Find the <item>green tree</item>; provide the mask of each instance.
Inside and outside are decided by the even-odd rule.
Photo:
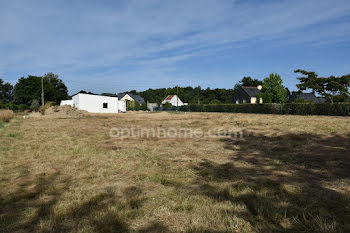
[[[240,82],[242,86],[252,86],[256,87],[256,86],[264,84],[262,83],[264,82],[257,79],[253,79],[249,76],[246,77],[243,77],[241,81]]]
[[[0,105],[2,104],[6,104],[12,101],[13,99],[13,87],[10,83],[6,82],[6,84],[1,78],[0,81]]]
[[[51,72],[44,75],[44,79],[47,85],[48,86],[44,87],[46,97],[47,97],[45,101],[52,101],[58,104],[63,100],[68,99],[68,90],[66,86],[62,80],[56,75]]]
[[[234,89],[237,90],[242,86],[253,86],[255,87],[263,84],[263,81],[257,80],[259,79],[254,79],[249,76],[245,76],[247,77],[243,77],[241,81],[240,81],[235,85]]]
[[[127,109],[130,110],[140,110],[141,106],[137,101],[129,100],[126,101]]]
[[[41,81],[42,77],[29,75],[27,78],[22,77],[18,81],[14,88],[14,102],[17,104],[23,104],[30,105],[34,99],[41,100]],[[68,98],[68,90],[63,81],[58,78],[58,76],[52,73],[44,74],[44,93],[45,101],[52,101],[59,105],[60,101]]]
[[[203,90],[200,86],[194,88],[189,86],[186,87],[179,87],[179,97],[183,102],[193,104],[200,102],[201,103],[209,103],[213,100],[216,99],[223,103],[231,103],[234,95],[234,89],[212,89],[208,88]],[[132,91],[134,94],[142,96],[145,100],[152,103],[156,103],[160,104],[168,95],[173,95],[177,93],[176,87],[168,88],[150,89],[140,92]]]
[[[282,84],[284,82],[283,81],[280,75],[276,74],[270,74],[269,77],[265,78],[264,81],[262,90],[262,94],[263,102],[266,103],[282,103],[286,102],[286,99],[287,91]]]
[[[315,72],[311,72],[299,69],[294,71],[296,73],[300,73],[306,76],[302,77],[297,78],[301,83],[296,85],[301,93],[303,90],[311,89],[313,93],[317,92],[316,93],[326,98],[330,102],[344,102],[349,100],[350,92],[349,94],[350,80],[350,74],[339,77],[331,76],[327,78],[318,78],[318,76]]]

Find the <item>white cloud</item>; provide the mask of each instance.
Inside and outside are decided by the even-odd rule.
[[[95,81],[104,77],[107,82],[113,82],[113,77],[122,78],[121,86],[127,83],[125,79],[132,79],[136,80],[147,79],[149,75],[158,79],[172,79],[178,62],[205,56],[214,56],[217,52],[231,49],[236,46],[247,46],[251,40],[262,41],[274,41],[280,46],[292,43],[308,43],[320,46],[325,43],[333,43],[338,41],[347,40],[350,23],[346,20],[340,24],[331,22],[349,15],[350,5],[347,0],[338,0],[336,5],[332,0],[315,0],[303,1],[299,0],[281,1],[259,1],[255,3],[227,0],[195,0],[189,1],[185,0],[173,1],[147,0],[141,1],[137,0],[121,1],[116,5],[83,1],[73,3],[60,1],[35,1],[15,0],[1,3],[0,12],[0,66],[5,68],[5,73],[31,73],[40,74],[51,71],[61,74],[66,78],[77,83],[85,76],[95,77]],[[330,31],[322,33],[323,28]],[[92,85],[97,82],[92,80]]]

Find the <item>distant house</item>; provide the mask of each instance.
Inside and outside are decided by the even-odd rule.
[[[298,100],[301,100],[307,102],[319,103],[323,103],[325,102],[325,98],[320,97],[316,97],[314,93],[300,93],[293,91],[289,98],[288,102],[294,102]]]
[[[262,93],[261,92],[262,86],[258,85],[260,86],[255,87],[245,86],[240,87],[234,96],[233,101],[235,104],[248,103],[254,104],[257,103],[257,96]],[[262,103],[262,98],[260,98],[258,103]]]
[[[79,93],[72,96],[72,100],[63,100],[60,105],[70,105],[80,110],[85,110],[92,113],[111,113],[126,112],[126,102],[123,100],[119,100],[117,95],[107,96],[100,95],[94,94]]]
[[[168,95],[162,102],[161,104],[163,105],[164,104],[169,103],[173,106],[180,106],[187,105],[187,103],[184,103],[180,100],[181,99],[176,96],[178,95]]]
[[[147,109],[153,112],[154,111],[159,107],[157,103],[151,103],[147,102]]]
[[[135,95],[131,93],[119,93],[118,96],[119,99],[122,100],[126,100],[138,102],[141,105],[145,103],[145,102],[144,98],[138,95]]]

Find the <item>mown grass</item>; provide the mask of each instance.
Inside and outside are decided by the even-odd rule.
[[[260,232],[350,232],[350,117],[285,116],[242,114],[191,113],[167,114],[128,113],[115,116],[95,116],[80,118],[51,119],[43,118],[19,119],[0,130],[0,228],[2,232]],[[116,139],[109,136],[110,127],[122,128],[135,126],[150,128],[155,127],[172,128],[199,128],[205,131],[217,126],[226,129],[239,127],[244,130],[244,137],[240,138],[225,136],[220,137],[178,138],[132,138]]]

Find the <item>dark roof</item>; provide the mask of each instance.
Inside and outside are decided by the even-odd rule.
[[[135,101],[139,103],[140,104],[144,104],[145,102],[144,98],[138,95],[135,95],[131,93],[119,93],[118,96],[119,99],[121,99],[127,94]]]
[[[311,101],[315,103],[320,103],[325,102],[325,99],[320,97],[316,97],[315,94],[311,93],[302,93],[292,92],[292,93],[289,99],[289,102],[293,102],[297,100],[297,99],[301,99],[305,101]]]
[[[262,92],[256,87],[254,87],[242,86],[241,88],[251,97],[255,97]]]
[[[122,99],[127,93],[118,93],[118,99]]]
[[[140,104],[144,104],[145,102],[144,98],[138,95],[134,95],[130,93],[129,94],[134,100]]]

